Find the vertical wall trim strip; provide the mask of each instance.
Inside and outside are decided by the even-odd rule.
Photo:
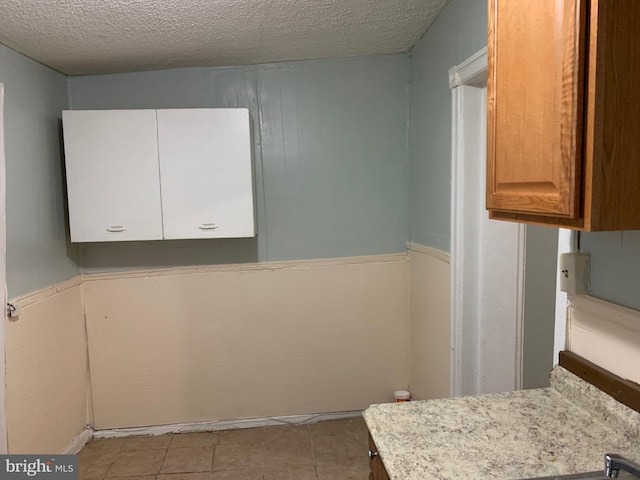
[[[463,203],[464,190],[459,188],[463,180],[460,176],[464,173],[461,167],[462,156],[458,150],[458,143],[461,133],[458,126],[459,92],[457,88],[452,88],[452,175],[451,198],[452,215],[451,228],[451,297],[451,321],[450,396],[461,396],[462,390],[461,382],[462,378],[461,367],[462,363],[461,352],[461,334],[462,314],[459,302],[462,294],[462,259],[463,249],[457,239],[462,237],[464,227],[461,221],[461,216],[458,212],[458,202]]]
[[[4,134],[4,84],[0,83],[0,206],[0,294],[2,298],[3,320],[6,320],[7,287],[6,280],[6,194]],[[0,383],[0,453],[4,454],[8,452],[6,410],[6,393],[5,389],[6,379],[6,340],[5,321],[3,321],[0,330],[0,371],[2,377]]]
[[[259,149],[260,159],[260,176],[262,184],[262,212],[260,212],[266,220],[267,216],[267,203],[264,165],[263,148],[263,140],[262,136],[263,126],[263,114],[260,81],[260,72],[256,69],[253,70],[258,120]],[[265,240],[266,259],[271,261],[271,257],[269,249],[268,226],[265,225],[265,229],[263,233]],[[254,155],[253,163],[255,166],[257,160]],[[255,144],[255,138],[252,137],[253,146]],[[257,178],[256,180],[256,197],[257,195]]]
[[[162,196],[162,174],[161,163],[160,154],[161,156],[159,141],[160,134],[159,130],[158,111],[156,108],[155,113],[155,117],[156,143],[158,162],[157,169],[158,167],[158,178],[160,194],[160,215],[162,231],[163,239],[165,235],[164,224],[163,194]]]
[[[520,224],[518,227],[518,278],[517,292],[516,333],[515,343],[516,341],[516,347],[515,351],[516,355],[516,363],[514,383],[517,390],[523,389],[524,371],[524,325],[525,303],[526,275],[526,254],[527,228],[525,224]]]

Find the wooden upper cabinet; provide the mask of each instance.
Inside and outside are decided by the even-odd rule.
[[[590,230],[640,229],[640,91],[637,87],[640,75],[640,0],[539,0],[532,2],[517,0],[489,0],[487,205],[491,218]]]
[[[577,197],[580,192],[579,178],[581,159],[582,93],[584,62],[585,0],[541,0],[526,3],[512,0],[492,0],[490,29],[492,40],[489,45],[489,59],[492,74],[488,80],[488,108],[492,134],[488,142],[490,152],[488,207],[492,209],[576,218],[580,213]]]

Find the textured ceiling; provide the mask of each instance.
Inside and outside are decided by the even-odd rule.
[[[103,73],[194,66],[238,65],[304,59],[407,52],[436,17],[447,0],[0,0],[0,42],[36,60],[67,74]]]

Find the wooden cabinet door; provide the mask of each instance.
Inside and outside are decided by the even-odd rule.
[[[245,109],[170,109],[157,111],[159,156],[162,198],[162,210],[165,239],[251,237],[255,235],[255,223],[250,125],[249,111]]]
[[[586,46],[586,0],[540,0],[525,2],[521,0],[489,0],[489,26],[487,208],[496,211],[534,214],[572,219],[580,216],[582,148],[584,67]]]
[[[388,475],[385,467],[378,453],[378,450],[372,438],[370,432],[368,436],[369,444],[370,472],[369,480],[390,480]]]
[[[107,111],[63,111],[64,141],[71,242],[89,242],[143,240],[162,240],[162,224],[160,202],[160,185],[158,169],[156,123],[155,110],[111,110]]]

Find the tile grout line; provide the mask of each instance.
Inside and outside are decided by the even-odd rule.
[[[297,434],[289,436],[287,431],[293,434],[295,429],[298,433],[307,434],[307,445],[311,450],[311,463],[303,462],[309,478],[324,479],[319,470],[319,460],[316,443],[322,439],[321,446],[324,452],[327,437],[335,437],[337,441],[341,437],[351,445],[360,445],[364,431],[358,422],[352,421],[340,421],[333,427],[327,424],[328,429],[304,425],[290,427],[283,430],[272,430],[280,427],[260,427],[256,428],[260,438],[258,442],[253,443],[255,437],[248,436],[246,441],[232,442],[228,445],[236,444],[241,450],[247,445],[252,443],[259,445],[259,449],[265,454],[276,452],[272,461],[268,462],[274,472],[286,471],[290,476],[292,473],[287,462],[281,463],[277,451],[287,449],[287,445],[291,443],[291,448],[297,452],[293,454],[298,457],[300,443],[296,440],[301,438]],[[144,474],[149,476],[146,480],[162,480],[162,469],[169,458],[168,452],[173,448],[184,448],[185,452],[203,447],[206,452],[211,455],[210,470],[203,472],[194,472],[192,468],[185,469],[178,472],[166,472],[167,475],[180,474],[203,473],[215,478],[215,467],[220,459],[218,449],[221,444],[222,436],[217,432],[207,432],[214,436],[213,441],[208,444],[196,444],[190,445],[188,441],[181,447],[175,434],[171,434],[161,460],[160,468],[156,474]],[[108,480],[127,480],[122,477],[109,477],[114,465],[122,454],[127,452],[126,441],[115,451],[116,459],[110,459],[105,473],[100,478]],[[254,471],[258,478],[265,480],[270,478],[270,470],[266,469],[267,465],[258,463]],[[99,458],[97,449],[89,453],[88,458]],[[344,467],[350,470],[352,460],[348,459]],[[267,446],[274,446],[277,450],[269,450]],[[139,451],[142,455],[145,449],[140,450],[132,450],[132,452]],[[241,470],[242,462],[236,467]],[[237,437],[230,435],[231,440]],[[87,480],[85,476],[80,480]],[[268,432],[274,432],[273,436]],[[236,470],[232,468],[228,471]],[[288,458],[285,454],[284,458]]]
[[[166,458],[168,454],[169,448],[174,438],[174,434],[171,434],[171,438],[168,445],[167,446],[164,457],[163,458],[157,473],[155,474],[156,476],[156,480],[159,475],[166,460]]]
[[[216,435],[214,447],[213,452],[212,464],[211,475],[213,476],[215,468],[215,466],[217,455],[218,448],[220,445],[221,437],[221,433],[222,432],[219,431],[215,432],[215,436]]]

